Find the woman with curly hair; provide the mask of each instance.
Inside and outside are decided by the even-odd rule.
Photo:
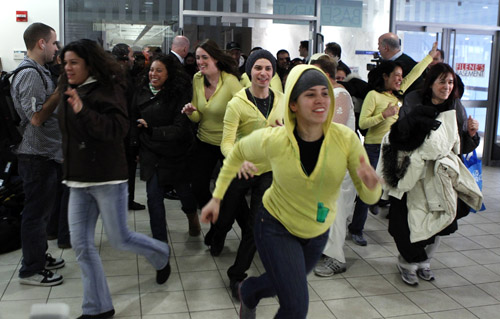
[[[191,85],[190,80],[173,56],[160,55],[151,62],[148,79],[135,94],[132,104],[132,140],[138,141],[139,146],[141,179],[146,181],[146,188],[148,200],[148,208],[153,238],[166,242],[167,236],[164,200],[163,194],[167,185],[172,185],[179,196],[183,210],[188,218],[190,235],[197,236],[201,232],[197,213],[196,201],[192,193],[189,178],[188,166],[190,159],[190,152],[193,146],[194,138],[190,125],[189,119],[180,112],[182,108],[191,98]]]
[[[127,182],[128,174],[123,141],[129,126],[126,104],[123,90],[120,84],[121,72],[120,66],[94,41],[85,39],[73,42],[64,47],[61,53],[64,69],[59,85],[64,95],[59,105],[60,115],[59,120],[63,138],[64,171],[63,180],[71,190],[68,208],[71,243],[81,270],[83,289],[82,319],[91,318],[111,318],[115,313],[99,253],[94,246],[95,226],[100,214],[109,243],[117,249],[129,251],[142,255],[157,269],[156,281],[160,284],[166,282],[170,274],[169,249],[167,244],[144,235],[130,231],[127,226],[128,201]]]
[[[196,142],[197,146],[193,170],[193,189],[199,208],[203,207],[211,198],[210,185],[210,180],[215,167],[218,161],[222,161],[224,157],[220,148],[223,130],[223,122],[227,105],[234,95],[243,88],[239,81],[239,74],[235,60],[223,52],[213,40],[207,39],[200,43],[195,50],[197,64],[200,71],[193,76],[193,97],[190,103],[186,104],[182,110],[193,122],[198,123],[198,128]],[[215,247],[220,247],[221,243],[213,244],[210,231],[205,238],[205,244]],[[219,255],[221,250],[211,251],[213,255]]]

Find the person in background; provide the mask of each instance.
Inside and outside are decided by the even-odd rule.
[[[302,59],[302,61],[304,64],[308,64],[310,56],[309,51],[309,41],[305,40],[304,41],[300,41],[299,50],[299,55]]]
[[[338,62],[337,70],[339,71],[343,71],[345,74],[343,79],[337,81],[343,81],[351,72],[350,68],[341,60],[341,55],[342,51],[341,47],[338,43],[334,42],[331,42],[326,44],[325,49],[325,53],[333,58],[338,59],[337,64]]]
[[[149,78],[135,93],[132,105],[131,122],[135,123],[132,129],[132,140],[137,141],[140,152],[139,157],[140,161],[141,179],[146,181],[146,189],[148,201],[148,210],[153,238],[166,242],[168,241],[167,234],[166,214],[164,202],[165,187],[172,185],[176,191],[189,223],[189,235],[194,236],[200,235],[200,226],[197,211],[196,201],[191,189],[189,168],[191,163],[192,149],[194,145],[194,138],[190,125],[189,119],[181,113],[182,107],[192,99],[192,89],[190,80],[175,56],[169,55],[159,55],[151,64]]]
[[[125,79],[125,90],[128,114],[132,113],[131,112],[133,93],[135,89],[134,81],[131,72],[135,59],[131,47],[124,43],[119,43],[113,47],[111,53],[122,68]],[[128,178],[128,206],[129,210],[145,210],[145,205],[135,202],[135,182],[137,166],[137,146],[131,145],[130,136],[130,129],[124,140],[129,177]]]
[[[455,73],[449,65],[442,63],[437,63],[429,70],[423,88],[407,95],[398,120],[391,128],[390,133],[384,137],[380,167],[376,169],[386,181],[383,192],[390,197],[389,232],[393,237],[399,253],[397,266],[404,282],[409,285],[418,285],[420,279],[430,282],[436,278],[431,268],[431,261],[440,244],[440,237],[454,233],[458,228],[457,220],[467,214],[471,207],[477,210],[481,208],[482,195],[473,177],[462,163],[458,155],[472,151],[479,145],[478,122],[467,115],[458,97],[458,92],[455,83]],[[441,187],[446,187],[446,192],[439,192]]]
[[[277,68],[276,72],[282,81],[284,88],[283,78],[285,73],[290,67],[290,55],[288,51],[284,49],[282,49],[277,52],[276,57],[277,64]]]
[[[320,260],[314,268],[314,273],[318,276],[327,277],[347,271],[345,256],[343,248],[345,242],[346,232],[347,218],[352,215],[354,208],[354,202],[356,195],[356,190],[349,174],[347,172],[341,185],[340,195],[337,201],[337,215],[334,222],[331,227],[326,245]],[[335,112],[332,122],[345,125],[355,132],[355,119],[353,102],[349,92],[341,85],[336,82],[335,77],[337,64],[335,60],[329,56],[324,55],[317,58],[313,55],[311,58],[311,64],[320,68],[327,76],[332,85],[335,99]]]
[[[351,74],[351,71],[339,65],[337,68],[337,71],[335,77],[336,81],[345,81],[346,77],[347,79],[348,74]]]
[[[177,60],[182,64],[180,65],[185,65],[185,59],[187,55],[189,52],[190,42],[188,38],[184,36],[179,35],[179,36],[174,37],[169,54],[172,55],[177,58]]]
[[[235,62],[238,67],[238,69],[240,76],[245,73],[245,63],[244,59],[242,62],[242,53],[240,44],[236,42],[233,41],[226,44],[226,50],[227,54],[231,56],[233,58]]]
[[[191,103],[187,103],[182,110],[192,122],[199,123],[196,138],[196,144],[195,159],[192,170],[193,176],[192,188],[199,208],[203,207],[211,198],[210,181],[214,170],[218,162],[224,160],[220,147],[223,131],[223,121],[227,105],[234,95],[244,87],[240,84],[238,70],[234,59],[223,52],[213,40],[207,39],[199,44],[196,49],[196,59],[199,71],[193,78],[193,97]],[[205,244],[212,246],[213,232],[208,232],[205,237]]]
[[[184,62],[185,60],[185,64],[184,66],[186,71],[190,77],[191,79],[198,71],[198,69],[196,63],[195,55],[191,52],[189,52],[186,56]]]
[[[378,163],[382,139],[387,132],[389,132],[391,125],[397,121],[399,109],[402,105],[402,101],[403,95],[416,79],[420,76],[437,52],[437,42],[435,42],[430,53],[420,62],[416,65],[408,75],[403,78],[403,73],[402,68],[397,62],[391,61],[383,61],[378,67],[371,71],[371,74],[375,89],[370,91],[366,96],[363,102],[359,122],[360,129],[368,129],[365,138],[364,143],[371,165],[376,168]],[[352,239],[355,244],[362,246],[366,246],[367,242],[363,235],[363,231],[369,209],[374,215],[378,214],[378,205],[373,205],[369,206],[357,197],[354,213],[352,220],[348,227]]]
[[[60,92],[52,81],[50,71],[43,66],[53,60],[57,47],[56,42],[57,38],[54,29],[42,23],[33,23],[25,31],[23,36],[27,51],[27,55],[18,67],[29,67],[20,71],[13,77],[10,91],[16,111],[21,119],[20,126],[22,134],[22,140],[15,150],[18,160],[18,171],[23,183],[23,189],[25,196],[21,220],[21,230],[22,258],[19,273],[19,284],[42,286],[50,287],[63,283],[63,277],[51,271],[65,266],[65,261],[60,258],[55,258],[48,253],[47,236],[47,220],[57,204],[57,189],[60,182],[58,175],[63,160],[61,145],[61,133],[57,120],[58,112],[57,108]]]
[[[263,196],[263,203],[255,219],[254,235],[257,248],[266,272],[258,277],[249,277],[241,283],[239,289],[241,305],[240,318],[256,318],[256,308],[261,299],[277,295],[280,306],[274,318],[306,318],[309,304],[307,275],[317,263],[325,246],[329,230],[336,216],[336,202],[345,173],[349,170],[360,196],[368,202],[376,202],[380,196],[381,188],[374,170],[365,160],[366,154],[356,134],[342,124],[331,123],[334,113],[333,89],[325,74],[313,65],[296,66],[290,73],[285,90],[285,125],[257,130],[237,143],[226,159],[217,180],[212,200],[202,209],[202,222],[217,221],[221,201],[227,188],[238,171],[242,171],[252,176],[257,172],[257,165],[267,170],[272,169],[273,181]]]
[[[81,271],[83,290],[82,315],[77,319],[104,319],[113,317],[115,312],[99,253],[94,245],[95,229],[99,215],[109,242],[114,248],[132,252],[144,256],[157,271],[156,282],[161,285],[167,281],[171,270],[169,260],[170,251],[167,244],[142,234],[129,231],[127,224],[127,184],[128,172],[123,141],[129,126],[125,96],[121,83],[123,79],[122,70],[115,60],[94,41],[85,38],[66,45],[61,52],[64,69],[59,84],[63,93],[59,105],[60,111],[59,122],[63,137],[64,171],[63,180],[70,189],[69,210],[69,222],[73,249]]]
[[[142,53],[145,58],[145,65],[148,66],[149,66],[151,58],[153,57],[153,48],[155,47],[148,45],[144,45],[142,51]]]

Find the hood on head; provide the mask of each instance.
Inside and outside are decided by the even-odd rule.
[[[328,90],[331,100],[327,119],[323,125],[323,131],[325,135],[329,128],[333,119],[335,103],[333,89],[331,83],[325,73],[320,69],[314,66],[308,65],[296,65],[291,71],[288,76],[285,86],[284,94],[285,96],[285,119],[284,124],[288,135],[293,144],[297,147],[295,137],[293,133],[296,124],[296,120],[295,113],[292,112],[289,106],[291,102],[290,99],[291,94],[297,82],[305,71],[312,69],[317,70],[325,77],[328,84]]]

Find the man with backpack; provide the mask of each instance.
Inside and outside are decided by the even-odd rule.
[[[64,260],[55,258],[46,253],[48,248],[46,230],[47,220],[56,203],[57,172],[62,162],[61,134],[57,118],[57,107],[60,95],[51,79],[51,73],[44,65],[52,60],[57,49],[56,43],[56,33],[54,29],[42,23],[33,23],[24,31],[24,39],[27,50],[27,55],[17,68],[26,67],[13,75],[10,91],[15,108],[20,118],[20,127],[22,134],[22,140],[15,150],[18,158],[18,170],[23,182],[25,200],[21,223],[22,263],[19,273],[20,283],[24,284],[42,286],[53,286],[63,282],[63,277],[50,271],[64,266]]]

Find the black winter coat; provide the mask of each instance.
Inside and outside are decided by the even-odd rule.
[[[139,147],[140,169],[141,180],[148,181],[157,170],[160,185],[172,185],[175,181],[189,180],[188,167],[190,163],[194,141],[194,137],[190,121],[185,114],[181,114],[182,107],[191,100],[190,93],[191,88],[187,88],[185,91],[169,92],[168,88],[160,90],[155,97],[150,89],[148,83],[138,90],[134,96],[132,110],[132,125],[131,133],[132,143],[138,143]],[[144,119],[149,127],[146,128],[137,128],[137,119]]]
[[[59,122],[62,133],[63,141],[64,169],[63,176],[65,180],[81,182],[104,182],[128,179],[128,173],[123,140],[127,133],[129,126],[129,121],[127,115],[127,106],[122,89],[118,84],[111,88],[105,87],[98,82],[94,82],[75,88],[83,103],[83,109],[76,115],[66,100],[68,96],[64,95],[59,105]]]

